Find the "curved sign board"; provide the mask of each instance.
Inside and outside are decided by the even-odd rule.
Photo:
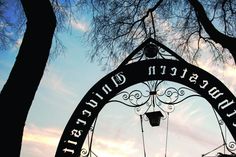
[[[176,60],[166,60],[162,59],[158,60],[151,59],[137,62],[120,67],[103,78],[90,89],[81,101],[75,110],[67,124],[59,143],[56,154],[56,157],[76,157],[80,156],[82,146],[90,128],[97,116],[107,102],[119,92],[128,87],[140,82],[151,80],[164,80],[176,82],[187,86],[193,89],[206,99],[220,116],[227,126],[233,137],[236,141],[236,101],[235,97],[222,82],[212,75],[201,69],[185,62],[184,63]]]

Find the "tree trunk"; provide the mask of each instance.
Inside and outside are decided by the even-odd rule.
[[[49,0],[21,0],[22,5],[26,16],[27,21],[26,26],[26,30],[14,65],[9,76],[7,81],[2,90],[0,94],[0,102],[2,109],[1,108],[2,116],[4,113],[3,122],[1,130],[5,133],[0,134],[2,135],[4,140],[3,149],[6,156],[15,157],[19,157],[20,155],[22,139],[25,123],[27,115],[44,72],[48,58],[56,25],[56,18],[53,9]]]
[[[217,43],[222,44],[220,45],[224,48],[227,48],[233,57],[234,59],[235,64],[236,62],[236,38],[228,36],[218,31],[211,22],[207,16],[206,12],[205,12],[204,8],[201,3],[197,0],[189,0],[190,4],[192,5],[195,10],[198,20],[204,28],[207,33],[214,42]]]

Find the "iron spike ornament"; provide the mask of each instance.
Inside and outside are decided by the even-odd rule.
[[[112,98],[125,89],[138,83],[155,80],[172,81],[186,86],[192,89],[202,97],[206,99],[213,108],[218,114],[224,122],[234,139],[233,143],[235,144],[236,136],[236,98],[224,84],[214,76],[202,69],[188,63],[174,52],[164,45],[153,39],[149,38],[139,46],[121,63],[119,67],[104,77],[99,81],[87,92],[74,111],[65,127],[56,151],[55,157],[74,157],[83,156],[83,144],[90,129],[102,108],[108,103],[111,102]],[[143,50],[149,43],[156,45],[158,49],[155,59],[145,59],[143,52]],[[150,54],[146,52],[147,57],[153,58],[154,54]],[[142,104],[132,106],[136,107],[144,105],[146,103],[140,103]]]

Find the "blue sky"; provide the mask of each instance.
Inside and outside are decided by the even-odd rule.
[[[96,62],[90,62],[88,56],[89,45],[85,45],[84,32],[89,31],[89,23],[88,24],[85,17],[76,22],[72,22],[72,33],[60,33],[60,37],[66,48],[66,52],[50,62],[47,66],[34,100],[27,119],[25,129],[21,154],[22,157],[41,157],[47,155],[47,157],[53,157],[55,153],[59,140],[65,126],[74,110],[77,106],[79,102],[90,88],[104,76],[109,73],[106,71],[102,71],[102,67]],[[208,102],[201,98],[188,100],[176,107],[176,111],[170,114],[170,124],[168,148],[168,157],[177,157],[190,155],[198,157],[222,144],[219,131],[216,120]],[[142,156],[142,145],[139,118],[132,109],[123,106],[118,104],[109,104],[104,107],[100,114],[96,128],[93,150],[99,157],[117,157]],[[148,123],[144,123],[147,156],[160,157],[164,156],[165,146],[166,124],[166,120],[161,122],[161,127],[151,128]],[[204,58],[204,60],[199,60],[199,66],[204,69],[210,72],[227,85],[226,86],[236,95],[236,68],[230,65],[225,65],[224,69],[211,64],[211,58]],[[0,90],[7,79],[8,75],[13,64],[19,47],[19,43],[8,52],[0,53]]]

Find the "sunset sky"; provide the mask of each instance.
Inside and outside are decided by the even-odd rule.
[[[25,127],[21,155],[21,157],[54,157],[56,149],[64,128],[77,105],[90,88],[103,77],[109,73],[108,71],[103,71],[102,66],[95,62],[90,62],[88,56],[89,44],[87,44],[83,33],[90,31],[88,22],[86,15],[77,21],[72,21],[72,27],[71,32],[60,33],[60,38],[66,47],[65,53],[61,54],[54,60],[50,61],[45,71],[28,116]],[[218,125],[210,104],[204,98],[193,98],[185,101],[176,107],[175,111],[170,114],[167,154],[168,157],[179,157],[184,156],[199,157],[203,154],[223,144]],[[94,144],[92,150],[100,157],[143,157],[143,150],[139,118],[132,108],[128,108],[119,104],[107,104],[99,115],[94,136]],[[166,128],[167,120],[162,120],[160,126],[152,128],[148,122],[144,122],[144,130],[147,157],[164,157],[166,140]],[[211,73],[224,83],[231,91],[236,96],[236,66],[225,65],[225,68],[220,68],[211,63],[211,58],[205,58],[204,62],[200,60],[198,66],[206,70]],[[17,43],[8,52],[0,53],[0,89],[2,88],[14,63],[17,52],[22,39],[19,39]],[[232,139],[228,133],[228,140]]]

